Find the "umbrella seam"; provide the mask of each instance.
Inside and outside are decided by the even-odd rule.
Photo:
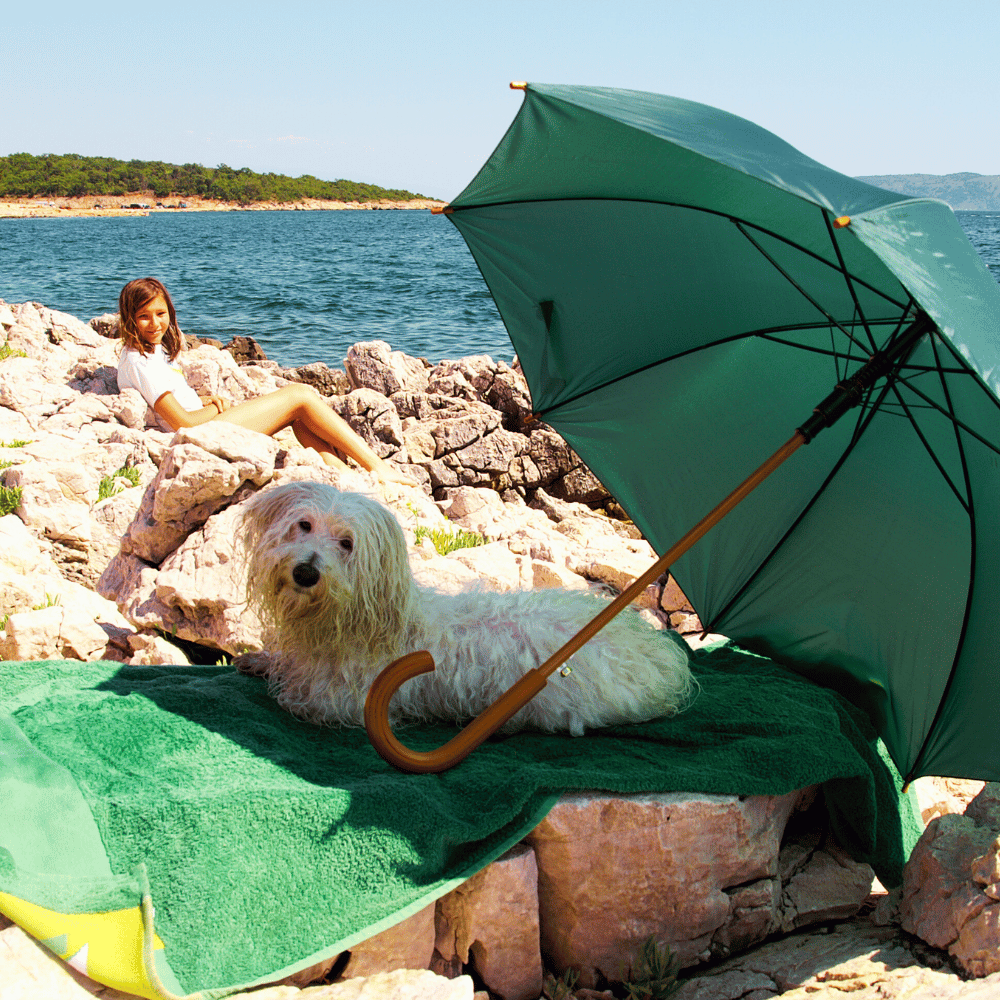
[[[967,633],[976,573],[976,527],[973,509],[973,499],[968,467],[958,421],[953,418],[953,426],[969,499],[970,561],[969,577],[970,581],[967,592],[965,611],[957,645],[951,668],[938,702],[938,705],[906,780],[910,781],[917,775],[924,756],[942,713],[954,680]],[[953,413],[954,408],[946,380],[941,376],[942,388],[948,405]],[[932,336],[931,342],[935,357],[938,358],[936,342]]]

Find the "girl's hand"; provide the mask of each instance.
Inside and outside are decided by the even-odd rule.
[[[214,405],[220,414],[224,412],[229,408],[229,404],[219,396],[210,396],[207,405]]]

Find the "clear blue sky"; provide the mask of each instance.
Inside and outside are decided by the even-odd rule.
[[[715,105],[767,127],[809,155],[847,174],[974,172],[1000,174],[1000,130],[997,126],[1000,7],[995,0],[840,0],[721,0],[599,3],[552,0],[401,2],[391,0],[261,3],[67,3],[34,1],[4,12],[0,25],[0,154],[54,152],[249,167],[253,170],[369,182],[451,199],[464,187],[489,155],[518,109],[522,95],[507,88],[510,80],[615,86],[670,94]]]

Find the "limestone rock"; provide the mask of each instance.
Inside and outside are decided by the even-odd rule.
[[[709,970],[696,972],[673,996],[673,1000],[765,1000],[780,995],[786,1000],[842,1000],[846,997],[886,1000],[987,1000],[1000,992],[1000,974],[978,982],[965,982],[939,960],[934,968],[925,966],[895,928],[874,927],[863,921],[839,924],[828,933],[800,933],[767,944]]]
[[[370,976],[398,969],[429,969],[435,946],[435,904],[431,904],[401,922],[351,948],[350,957],[342,973],[344,979]]]
[[[372,389],[386,397],[401,391],[423,392],[427,390],[428,377],[426,364],[399,351],[392,351],[389,345],[383,341],[357,343],[349,349],[345,363],[346,372],[352,387]]]
[[[533,849],[519,844],[440,900],[437,907],[435,949],[446,967],[460,967],[471,962],[486,988],[504,1000],[534,1000],[542,991],[542,962],[539,943],[538,896],[538,871]]]
[[[471,978],[467,976],[449,979],[436,975],[430,971],[401,968],[390,972],[378,973],[329,985],[305,989],[298,995],[304,1000],[473,1000],[474,992]],[[254,993],[246,995],[251,1000],[258,1000],[259,994]]]
[[[904,870],[903,894],[900,905],[901,927],[935,947],[947,949],[967,975],[980,978],[1000,971],[1000,825],[997,821],[996,809],[1000,785],[988,783],[962,816],[944,815],[933,819],[916,845]]]
[[[670,944],[684,968],[710,958],[713,939],[730,919],[734,910],[754,907],[735,903],[725,890],[776,877],[779,847],[786,822],[800,797],[798,792],[776,797],[736,797],[686,794],[622,795],[582,792],[566,794],[526,840],[536,851],[539,870],[539,904],[542,950],[556,970],[579,969],[581,986],[594,987],[601,977],[614,981],[620,978],[622,963],[631,964],[642,942],[651,936]],[[742,941],[760,921],[737,914],[742,923],[736,934]],[[774,888],[760,885],[753,896],[775,900]],[[764,935],[778,917],[770,903]]]

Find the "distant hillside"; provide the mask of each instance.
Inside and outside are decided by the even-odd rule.
[[[284,203],[310,198],[344,202],[403,201],[424,197],[407,191],[345,180],[323,181],[308,174],[295,178],[273,173],[259,174],[245,168],[235,169],[223,164],[214,169],[195,164],[174,165],[156,161],[124,161],[102,157],[86,157],[74,154],[37,156],[19,153],[0,158],[0,197],[116,196],[134,192],[151,191],[157,199],[173,196],[194,196],[226,202],[246,203],[268,201]]]
[[[917,174],[862,176],[855,179],[892,191],[909,196],[938,198],[948,203],[955,210],[982,211],[1000,211],[1000,175],[982,175],[974,173],[957,173],[946,175]]]

